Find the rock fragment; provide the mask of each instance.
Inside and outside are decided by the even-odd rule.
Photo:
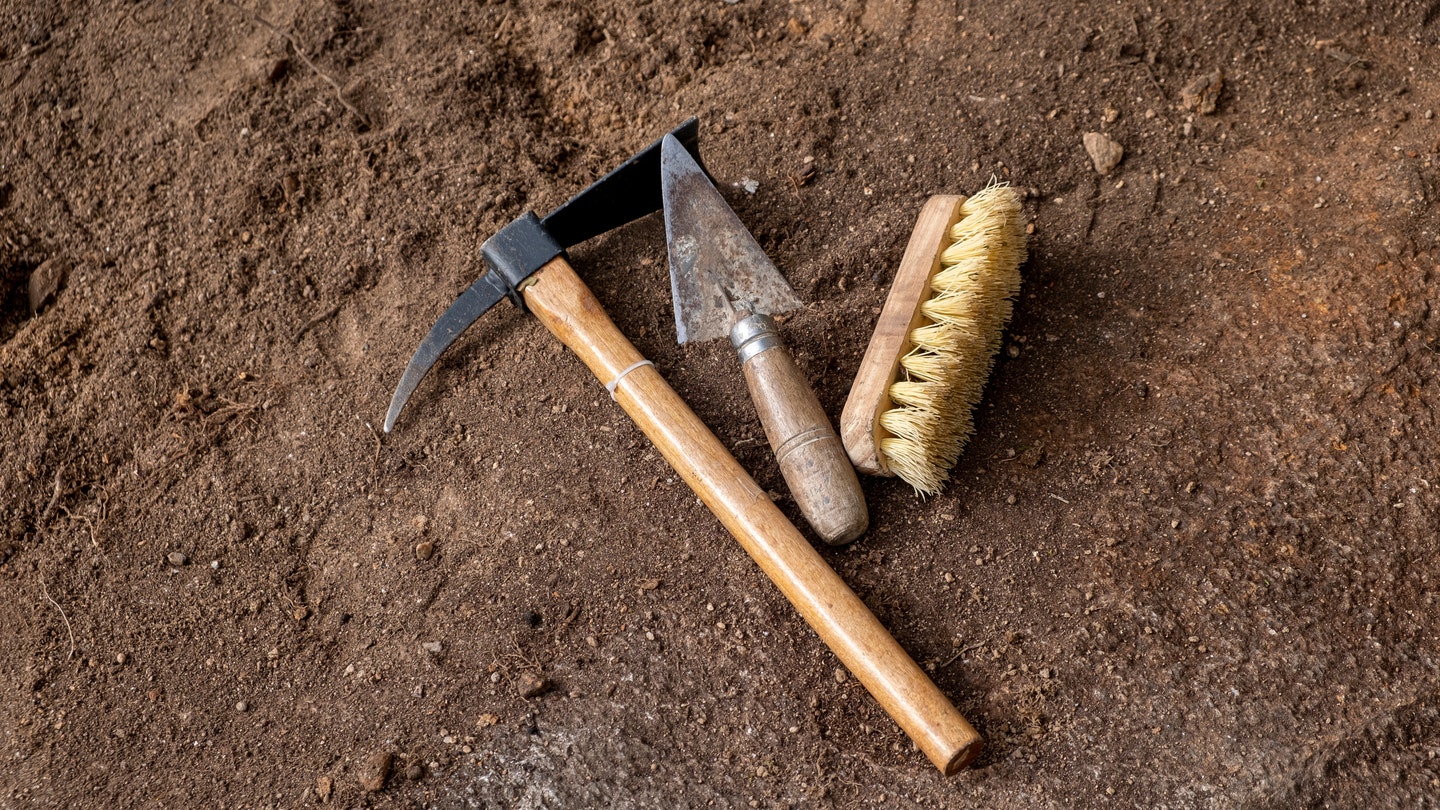
[[[372,754],[363,762],[358,770],[358,778],[361,788],[368,792],[378,792],[384,789],[391,773],[393,762],[393,755],[390,751],[381,750]]]
[[[1100,175],[1107,175],[1120,163],[1124,155],[1124,149],[1120,144],[1105,134],[1096,132],[1088,132],[1083,135],[1083,143],[1091,159],[1095,169]]]
[[[1192,79],[1181,91],[1181,102],[1183,107],[1203,115],[1210,115],[1215,113],[1218,101],[1223,88],[1223,74],[1219,68]]]
[[[29,304],[32,314],[37,314],[45,304],[54,297],[61,283],[72,267],[67,260],[60,257],[53,257],[41,263],[31,274],[28,283]]]
[[[532,698],[541,696],[553,688],[553,684],[546,678],[536,673],[527,671],[522,673],[517,677],[516,684],[517,691],[522,698]]]

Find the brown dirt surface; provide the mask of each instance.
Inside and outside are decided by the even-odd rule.
[[[1440,788],[1436,414],[1440,351],[1435,200],[1440,193],[1440,13],[1432,2],[977,3],[818,1],[154,3],[16,1],[0,10],[0,807],[759,807],[1152,808],[1435,807]],[[478,244],[524,210],[547,212],[691,114],[701,118],[701,152],[729,198],[807,304],[783,329],[830,415],[837,416],[921,203],[931,193],[973,193],[994,176],[1025,190],[1033,233],[1025,285],[966,454],[943,495],[922,501],[895,480],[866,479],[873,529],[852,547],[821,551],[989,741],[973,769],[944,780],[836,661],[576,359],[531,318],[502,303],[463,337],[422,384],[393,434],[378,431],[399,373],[430,324],[483,269]],[[656,216],[574,248],[570,256],[616,321],[790,515],[796,516],[726,345],[675,345],[661,221]],[[1114,138],[1125,158],[1099,177],[1081,141],[1087,131]],[[1224,78],[1213,115],[1184,107],[1183,89],[1211,73]],[[38,282],[45,301],[31,314],[31,274],[54,259]]]

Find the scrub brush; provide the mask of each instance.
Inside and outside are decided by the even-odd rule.
[[[922,494],[938,494],[973,430],[972,412],[980,398],[1020,285],[1019,267],[1026,259],[1026,237],[1021,219],[1021,195],[1007,185],[993,184],[974,196],[932,196],[921,212],[842,413],[840,424],[843,441],[854,465],[864,473],[899,476]]]

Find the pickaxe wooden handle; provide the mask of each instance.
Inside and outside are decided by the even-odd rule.
[[[524,301],[545,326],[613,390],[614,397],[666,459],[776,585],[849,670],[942,772],[949,776],[970,762],[980,752],[983,740],[856,595],[830,567],[666,381],[643,357],[619,330],[562,255],[538,270],[523,289]]]

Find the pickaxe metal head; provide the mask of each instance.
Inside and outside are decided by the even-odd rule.
[[[528,211],[483,242],[481,253],[488,270],[454,302],[431,329],[411,359],[392,398],[383,428],[388,434],[413,391],[442,354],[472,324],[502,298],[509,298],[518,306],[524,306],[519,290],[526,279],[568,248],[660,209],[663,203],[660,179],[661,139],[652,144],[542,219]],[[669,133],[698,159],[698,120],[692,117]]]

